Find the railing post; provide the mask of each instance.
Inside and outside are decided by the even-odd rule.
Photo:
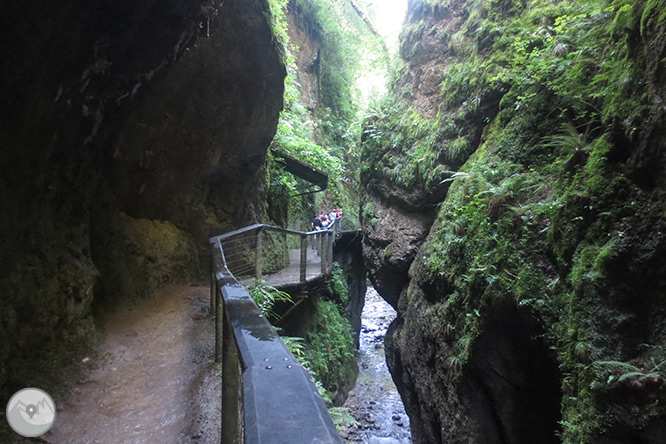
[[[221,244],[219,238],[211,243],[211,313],[214,317],[215,327],[215,362],[220,362],[222,358],[223,326],[222,322],[223,316],[223,303],[220,286],[218,280],[218,272],[223,268],[225,263],[224,254],[221,249]]]
[[[326,255],[327,259],[326,268],[326,274],[330,274],[330,273],[332,269],[332,249],[334,236],[334,232],[329,230],[327,233],[326,244]]]
[[[336,233],[331,233],[329,241],[329,256],[328,271],[329,275],[332,271],[333,257],[333,244],[335,240],[336,236]]]
[[[263,254],[263,237],[262,239],[263,230],[259,229],[257,232],[256,247],[256,266],[255,285],[260,285],[262,278]]]
[[[215,268],[214,257],[211,253],[210,262],[210,276],[211,280],[210,283],[211,288],[210,299],[210,312],[212,316],[215,316],[216,303],[215,294],[216,294],[217,282]]]
[[[223,330],[224,314],[223,299],[221,293],[216,284],[216,299],[215,322],[215,362],[221,362],[223,354],[223,345],[224,337]]]
[[[322,230],[324,231],[320,231],[318,237],[319,237],[318,248],[319,257],[321,262],[321,267],[320,271],[322,275],[325,275],[327,266],[326,265],[326,248],[327,230]]]
[[[306,281],[307,267],[307,235],[301,235],[300,244],[300,282]]]

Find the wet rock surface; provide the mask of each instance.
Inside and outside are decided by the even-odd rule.
[[[0,95],[3,105],[1,134],[5,148],[0,155],[0,233],[0,263],[3,269],[0,284],[0,389],[12,390],[36,384],[6,362],[25,359],[25,351],[56,342],[85,338],[95,329],[91,311],[99,303],[146,295],[164,285],[192,282],[192,274],[200,278],[207,237],[265,218],[264,155],[275,131],[282,102],[284,67],[271,28],[266,0],[117,2],[68,0],[57,5],[9,4],[0,18],[0,24],[10,38],[0,42],[0,57],[5,61]],[[178,244],[175,254],[160,254]]]
[[[345,307],[345,314],[353,329],[354,345],[357,350],[360,346],[360,334],[362,319],[362,315],[367,289],[367,270],[365,269],[362,251],[362,236],[360,232],[341,232],[333,248],[333,255],[334,261],[340,265],[345,274],[348,288],[348,297]]]
[[[397,308],[400,293],[409,281],[408,270],[419,247],[426,237],[432,223],[432,217],[426,213],[414,212],[409,211],[399,205],[390,203],[382,196],[373,194],[366,197],[369,203],[365,207],[373,209],[362,216],[362,222],[364,236],[363,253],[367,270],[374,286],[391,306]]]
[[[392,92],[394,102],[369,120],[364,148],[362,223],[366,237],[364,255],[374,286],[400,313],[387,334],[386,356],[413,425],[415,444],[467,443],[661,443],[666,429],[663,386],[664,338],[664,269],[666,246],[664,214],[664,82],[653,75],[663,71],[665,17],[650,16],[649,1],[629,12],[616,10],[589,27],[600,33],[581,35],[581,45],[620,51],[631,65],[625,78],[641,79],[634,86],[612,82],[601,98],[588,88],[608,73],[592,71],[574,79],[567,68],[548,78],[589,99],[589,115],[566,126],[552,110],[569,102],[570,94],[537,84],[526,101],[523,79],[498,82],[479,76],[477,88],[466,73],[455,80],[458,67],[480,72],[459,49],[467,44],[476,48],[479,62],[494,66],[510,53],[491,33],[462,34],[477,27],[478,3],[453,0],[447,3],[411,1],[401,38],[401,56],[406,63]],[[450,188],[435,205],[437,214],[424,242],[414,242],[415,255],[398,246],[401,233],[419,226],[413,221],[423,199],[405,188],[422,189],[453,181]],[[536,12],[513,1],[514,10],[485,9],[504,26],[509,23],[524,31],[543,26],[530,20]],[[556,140],[563,149],[564,134],[573,146],[585,147],[582,155],[573,150],[543,151],[543,140]],[[553,48],[544,47],[539,62],[560,67],[561,60]],[[604,33],[622,18],[634,23],[611,35]],[[597,129],[583,133],[577,124],[588,125],[594,118],[603,124]],[[567,54],[567,62],[586,66],[590,59]],[[436,147],[426,156],[409,157],[424,145]],[[410,139],[410,133],[424,121],[432,125]],[[656,369],[652,383],[636,381]],[[406,221],[389,209],[403,208]],[[525,72],[517,53],[509,57]],[[586,12],[586,2],[570,2]],[[415,111],[413,120],[405,118],[406,110]],[[621,107],[605,99],[614,95]],[[629,43],[639,33],[643,42]],[[421,178],[402,173],[423,172]]]
[[[360,347],[358,356],[359,374],[356,386],[350,393],[344,406],[350,409],[350,414],[358,421],[354,424],[345,426],[341,435],[347,442],[373,444],[411,444],[411,436],[410,425],[399,395],[387,368],[384,351],[384,339],[389,324],[395,317],[396,313],[377,293],[372,287],[367,290],[365,305],[362,316],[362,326],[360,338]]]

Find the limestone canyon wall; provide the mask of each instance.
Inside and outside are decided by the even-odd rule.
[[[275,130],[281,106],[285,70],[271,25],[271,16],[265,0],[185,1],[70,1],[53,3],[13,2],[4,6],[0,21],[6,37],[0,44],[2,63],[1,103],[0,200],[0,386],[20,385],[19,357],[44,343],[84,337],[93,330],[91,311],[95,305],[148,294],[166,284],[190,282],[205,279],[207,238],[214,234],[263,219],[265,212],[265,187],[264,156]]]
[[[665,339],[664,267],[666,263],[664,158],[666,114],[663,104],[666,45],[663,1],[612,2],[476,1],[411,0],[401,43],[402,61],[393,74],[391,98],[365,123],[362,222],[365,235],[364,253],[372,282],[400,314],[387,335],[387,359],[408,411],[416,444],[453,443],[503,444],[542,443],[660,443],[666,434],[664,377]]]

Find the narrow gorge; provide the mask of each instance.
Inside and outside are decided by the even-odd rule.
[[[114,333],[104,330],[104,319],[118,310],[166,305],[196,312],[164,317],[207,336],[205,283],[210,278],[208,238],[259,222],[309,232],[315,215],[339,209],[354,255],[338,248],[332,253],[337,264],[325,289],[286,316],[283,327],[299,341],[329,404],[342,405],[356,377],[352,350],[358,343],[363,296],[369,284],[397,312],[384,341],[387,364],[408,415],[413,444],[661,444],[666,438],[666,83],[666,0],[408,0],[399,38],[379,25],[384,12],[402,10],[388,0],[178,0],[154,1],[67,0],[59,3],[6,3],[0,22],[7,38],[0,42],[2,111],[0,167],[0,393],[5,400],[21,388],[34,386],[58,393],[63,379],[80,380],[65,370]],[[190,378],[196,385],[216,374],[210,344],[178,344],[183,356],[208,372],[206,378]],[[212,439],[218,428],[199,417],[198,423],[173,437],[173,443]],[[287,157],[310,167],[328,181],[314,184],[286,170]],[[23,442],[10,429],[1,417],[0,442]],[[353,419],[341,427],[349,443],[363,434],[351,432]],[[193,411],[179,418],[195,418],[201,394],[186,403]],[[135,342],[132,332],[117,331],[119,341]],[[52,433],[49,443],[68,439]]]

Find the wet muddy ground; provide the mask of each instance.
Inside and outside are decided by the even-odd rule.
[[[78,378],[67,393],[58,394],[56,401],[57,414],[54,426],[45,436],[31,440],[17,439],[17,443],[37,441],[53,444],[171,444],[190,443],[205,444],[220,443],[220,368],[214,364],[214,326],[209,313],[209,286],[172,287],[151,298],[119,307],[103,320],[104,334],[93,350],[81,357],[69,368],[62,369],[63,374]],[[386,331],[396,312],[378,296],[374,289],[369,289],[366,297],[358,358],[359,375],[356,387],[351,391],[345,405],[357,423],[345,426],[341,436],[346,442],[373,444],[411,444],[409,421],[386,365],[383,344]]]
[[[40,439],[51,444],[114,444],[197,443],[206,444],[219,442],[220,414],[220,371],[213,362],[214,350],[213,323],[209,314],[209,286],[193,286],[168,289],[149,299],[119,308],[104,320],[105,333],[96,350],[91,351],[90,357],[84,357],[78,365],[83,367],[76,385],[63,399],[56,400],[57,414],[53,428]]]
[[[358,355],[359,374],[356,386],[350,393],[345,405],[350,410],[350,414],[357,420],[356,424],[344,426],[341,435],[348,442],[358,442],[366,444],[412,444],[409,421],[399,395],[387,368],[384,351],[384,337],[391,321],[395,318],[396,314],[392,307],[383,300],[373,288],[368,288],[362,319],[362,326],[360,338],[360,347]]]

